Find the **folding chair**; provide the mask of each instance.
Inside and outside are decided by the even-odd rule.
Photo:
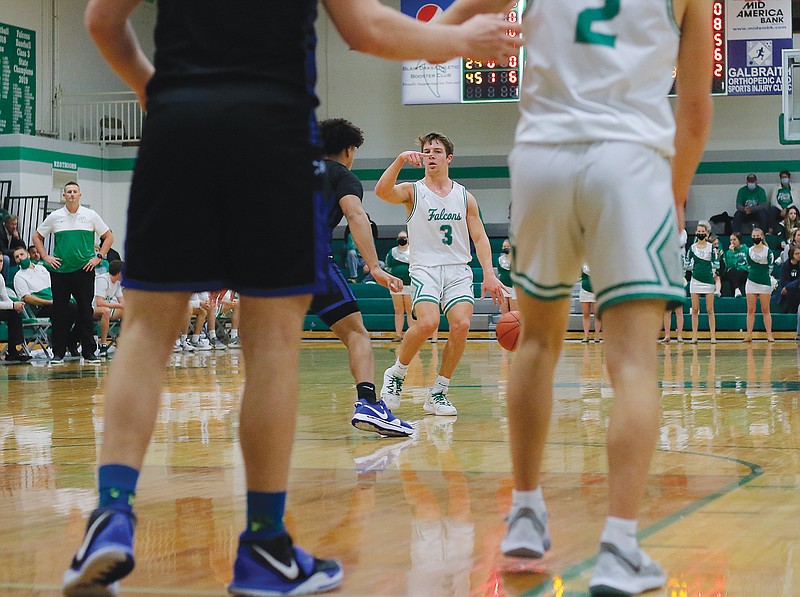
[[[23,351],[30,356],[32,356],[32,349],[35,349],[37,345],[42,349],[47,357],[52,356],[50,345],[50,341],[47,333],[52,324],[50,318],[39,318],[33,311],[30,305],[26,304],[23,310],[23,333],[25,341],[23,344]],[[8,293],[10,298],[14,300],[20,300],[11,288],[7,288]]]

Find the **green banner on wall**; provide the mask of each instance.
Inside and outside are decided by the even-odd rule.
[[[0,134],[9,133],[35,134],[36,100],[36,32],[0,22]]]

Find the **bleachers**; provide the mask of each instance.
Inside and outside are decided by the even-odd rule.
[[[394,322],[392,302],[388,290],[379,285],[358,283],[351,286],[361,308],[366,328],[372,332],[394,332]],[[717,297],[714,304],[717,330],[721,332],[737,332],[746,329],[746,297]],[[500,310],[489,301],[476,299],[475,310],[471,330],[478,332],[492,332],[500,314]],[[797,324],[797,315],[773,312],[773,330],[777,332],[795,332]],[[572,302],[568,330],[575,332],[582,330],[581,309],[578,299],[578,287],[576,283]],[[333,243],[334,258],[345,272],[346,251],[343,239],[335,239]],[[474,296],[479,296],[483,273],[477,259],[474,255],[471,263],[474,279]],[[315,316],[306,316],[305,331],[329,331],[328,327]],[[381,260],[395,244],[395,239],[387,238],[376,241],[377,251]],[[708,331],[708,321],[704,300],[700,300],[699,331]],[[492,249],[492,262],[496,263],[504,237],[490,238]],[[777,257],[780,252],[781,237],[768,235],[766,241]],[[688,296],[684,301],[685,331],[691,331],[690,307],[692,302]],[[760,307],[756,308],[755,332],[764,330]],[[720,248],[727,249],[730,236],[720,236]],[[442,316],[440,330],[447,331],[447,320]],[[750,237],[744,236],[745,245],[751,244]],[[774,274],[779,275],[779,268]],[[675,324],[673,315],[673,330]]]

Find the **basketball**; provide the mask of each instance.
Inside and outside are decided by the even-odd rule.
[[[509,351],[514,351],[516,347],[521,327],[519,316],[519,311],[510,311],[502,315],[496,326],[496,338],[499,344],[505,349]]]

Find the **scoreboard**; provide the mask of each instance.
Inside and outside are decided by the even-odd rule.
[[[792,47],[791,30],[791,0],[710,0],[712,10],[710,27],[713,39],[713,78],[710,92],[714,95],[752,95],[781,94],[781,50]],[[423,61],[403,63],[402,96],[403,104],[456,104],[513,102],[519,100],[525,56],[522,46],[519,51],[496,62],[481,61],[468,57],[455,59],[443,64],[433,65]],[[447,8],[453,0],[401,0],[401,6],[406,14],[422,20],[429,20]],[[520,0],[506,13],[508,23],[519,23],[523,17],[527,0]],[[675,95],[674,82],[669,95]],[[674,68],[673,79],[680,75]]]
[[[518,101],[522,73],[523,61],[523,48],[518,53],[504,58],[501,63],[491,62],[483,62],[467,58],[462,60],[462,103]],[[524,10],[524,0],[520,0],[507,13],[506,20],[511,23],[517,23],[521,21],[521,17]],[[515,31],[509,31],[509,35],[515,35]]]
[[[433,65],[424,61],[406,62],[403,66],[403,104],[446,104],[518,101],[524,60],[523,55],[524,49],[520,46],[519,51],[497,62],[476,60],[468,57],[455,59],[441,65]],[[429,20],[444,9],[449,2],[429,0],[429,2],[415,3],[409,2],[409,8],[403,7],[403,12],[422,20]],[[510,23],[520,23],[526,0],[519,0],[506,13],[506,20]],[[509,29],[509,35],[515,36],[516,32]]]

